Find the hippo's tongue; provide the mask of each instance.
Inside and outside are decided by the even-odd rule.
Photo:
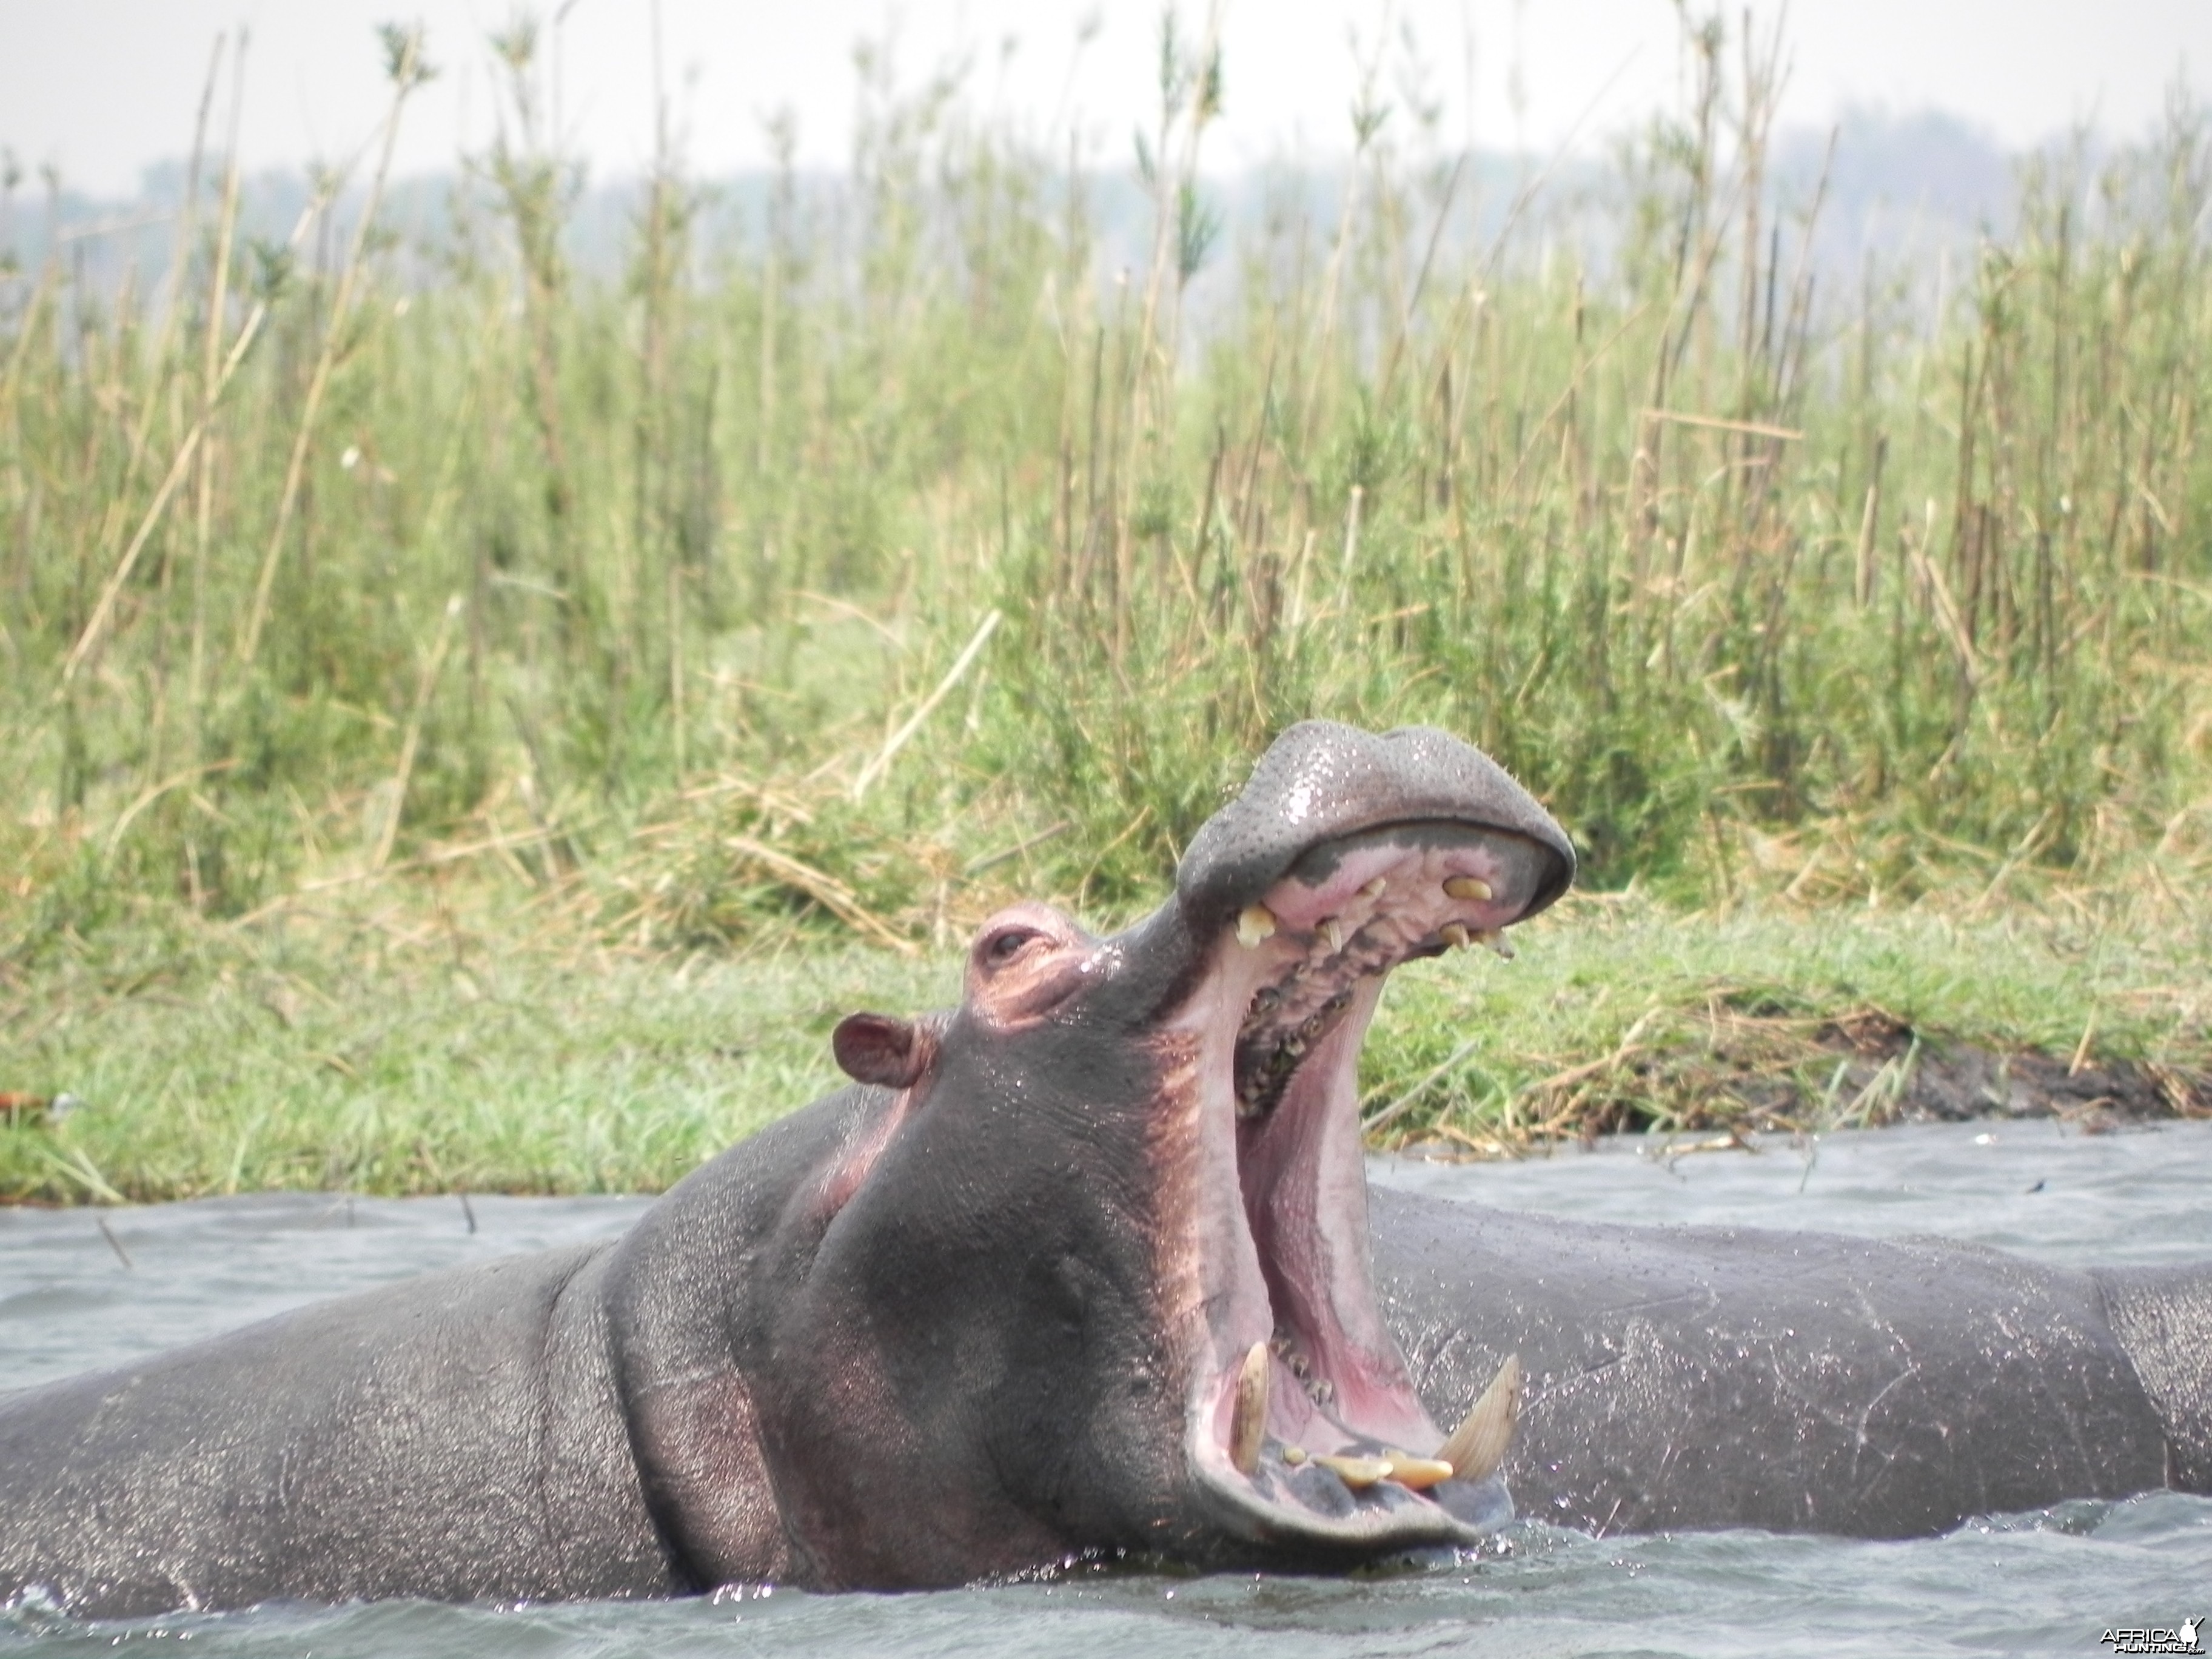
[[[1210,992],[1197,1003],[1210,1026],[1206,1188],[1215,1193],[1231,1158],[1238,1223],[1212,1227],[1204,1270],[1212,1352],[1197,1396],[1194,1455],[1219,1484],[1243,1482],[1266,1508],[1334,1525],[1419,1530],[1425,1514],[1449,1529],[1453,1482],[1484,1479],[1496,1468],[1513,1402],[1508,1388],[1448,1442],[1422,1407],[1376,1303],[1368,1250],[1364,1167],[1357,1112],[1358,1053],[1386,973],[1402,961],[1496,936],[1526,911],[1551,854],[1516,836],[1453,823],[1392,825],[1316,845],[1242,913],[1215,949]]]

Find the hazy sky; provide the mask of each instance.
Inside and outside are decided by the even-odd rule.
[[[420,17],[441,76],[411,107],[401,148],[402,169],[440,167],[489,137],[493,104],[483,40],[515,11],[509,0],[0,0],[0,139],[27,167],[53,162],[74,185],[103,193],[128,191],[146,162],[185,152],[210,46],[222,30],[250,29],[242,144],[252,167],[348,155],[379,120],[384,94],[372,27],[385,17]],[[817,0],[766,6],[751,0],[659,0],[661,59],[691,164],[707,173],[757,165],[766,157],[763,117],[787,106],[796,115],[804,160],[837,165],[850,153],[856,40],[891,37],[907,83],[965,51],[972,92],[1054,133],[1073,118],[1097,159],[1119,166],[1152,106],[1160,5],[1148,0]],[[1674,98],[1680,62],[1674,9],[1668,0],[1407,0],[1389,7],[1335,0],[1227,0],[1221,11],[1227,115],[1208,140],[1208,161],[1224,168],[1298,146],[1314,154],[1344,150],[1358,51],[1386,33],[1385,84],[1399,76],[1408,27],[1451,137],[1550,149],[1572,131],[1602,134]],[[2136,135],[2154,118],[2179,73],[2212,87],[2212,0],[1797,0],[1786,9],[1791,75],[1784,120],[1821,122],[1849,101],[1951,110],[2017,144],[2091,118],[2114,134]],[[630,171],[651,151],[654,11],[648,0],[568,0],[560,36],[564,128],[599,176]],[[1182,0],[1187,28],[1204,33],[1206,0]],[[1762,30],[1781,12],[1774,0],[1755,0]],[[1089,18],[1097,27],[1079,53],[1079,27]]]

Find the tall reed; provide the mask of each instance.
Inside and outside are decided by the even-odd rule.
[[[618,278],[580,273],[564,236],[582,181],[547,112],[550,37],[525,21],[496,38],[501,135],[466,167],[441,226],[404,247],[349,173],[327,177],[290,244],[240,240],[235,163],[195,168],[174,277],[149,299],[100,293],[57,258],[0,284],[0,732],[15,761],[16,950],[130,900],[248,914],[310,874],[403,865],[457,843],[496,843],[529,880],[615,872],[647,931],[720,938],[793,904],[921,926],[988,869],[1111,906],[1146,891],[1261,744],[1301,715],[1444,724],[1481,742],[1540,792],[1588,849],[1590,877],[1723,893],[1751,878],[1832,896],[2194,848],[2206,830],[2212,473],[2197,445],[2212,366],[2204,234],[2212,179],[2204,111],[2183,100],[2141,145],[2029,162],[2018,217],[1936,307],[1898,269],[1838,294],[1813,254],[1821,191],[1784,192],[1769,161],[1781,49],[1705,21],[1686,34],[1690,102],[1621,143],[1582,216],[1547,206],[1540,173],[1503,210],[1379,65],[1364,76],[1341,177],[1283,176],[1231,234],[1201,170],[1206,131],[1235,83],[1207,31],[1163,38],[1158,125],[1139,149],[1149,252],[1116,270],[1106,179],[980,112],[955,76],[905,89],[867,58],[854,170],[834,188],[781,167],[751,212],[688,175],[663,114]],[[392,37],[393,121],[429,66],[419,40]],[[632,850],[682,844],[656,876]]]

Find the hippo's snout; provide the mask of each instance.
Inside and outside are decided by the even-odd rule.
[[[1291,726],[1263,754],[1244,790],[1199,830],[1177,870],[1177,902],[1192,927],[1206,930],[1259,897],[1281,877],[1303,862],[1309,874],[1339,855],[1332,848],[1395,827],[1428,824],[1518,838],[1528,845],[1528,884],[1516,894],[1523,907],[1512,919],[1523,920],[1555,901],[1571,884],[1577,863],[1571,843],[1556,822],[1501,766],[1472,746],[1434,727],[1402,727],[1378,735],[1332,722],[1314,720]]]

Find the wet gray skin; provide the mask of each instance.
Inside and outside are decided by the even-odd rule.
[[[1313,722],[1288,731],[1188,849],[1170,902],[1122,934],[1097,939],[1044,906],[1014,906],[979,931],[960,1007],[920,1021],[856,1014],[837,1029],[836,1054],[854,1081],[687,1176],[620,1240],[438,1275],[314,1307],[153,1359],[0,1401],[0,1595],[36,1586],[65,1607],[100,1613],[345,1597],[540,1599],[680,1594],[738,1579],[874,1588],[955,1583],[1094,1550],[1215,1566],[1332,1568],[1476,1539],[1510,1512],[1493,1468],[1438,1468],[1443,1443],[1374,1303],[1355,1106],[1357,1050],[1383,975],[1400,961],[1492,934],[1553,901],[1572,878],[1572,851],[1556,823],[1486,757],[1433,730],[1374,734]]]
[[[1601,1534],[1733,1527],[1895,1538],[1947,1532],[1971,1516],[2044,1509],[2072,1498],[2121,1498],[2161,1487],[2212,1493],[2212,1266],[2069,1271],[1939,1237],[1893,1241],[1750,1228],[1636,1226],[1535,1216],[1378,1190],[1373,1214],[1375,1265],[1386,1318],[1432,1404],[1462,1397],[1511,1352],[1527,1379],[1516,1443],[1505,1468],[1520,1513]]]

